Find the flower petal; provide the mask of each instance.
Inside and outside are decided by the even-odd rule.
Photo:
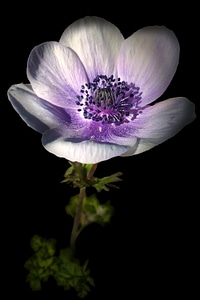
[[[84,140],[81,138],[76,137],[64,136],[60,134],[59,130],[50,130],[45,132],[42,139],[42,143],[46,150],[50,152],[59,157],[61,157],[71,161],[77,161],[81,163],[98,163],[102,161],[107,160],[113,157],[119,156],[128,151],[129,147],[106,143],[100,143],[89,140]]]
[[[114,69],[114,65],[121,45],[124,39],[118,28],[111,23],[102,18],[96,17],[86,17],[80,19],[68,26],[62,35],[60,41],[62,44],[73,49],[77,53],[84,65],[86,70],[91,82],[98,74],[104,74],[109,76],[113,74]]]
[[[195,105],[186,98],[180,97],[178,98],[172,98],[161,102],[147,108],[137,118],[134,123],[135,131],[135,135],[138,139],[138,145],[129,150],[124,156],[136,154],[146,151],[167,140],[175,135],[184,127],[195,119]]]
[[[71,124],[64,124],[59,127],[59,131],[60,135],[65,136],[82,139],[83,140],[89,140],[98,143],[106,143],[126,146],[131,147],[137,142],[137,138],[134,134],[133,125],[132,127],[131,122],[122,124],[120,126],[113,124],[103,124],[100,122],[95,121],[91,119],[85,119],[82,113],[75,110],[67,110],[71,118]]]
[[[101,124],[103,123],[91,121],[85,128],[83,134],[84,138],[92,140],[96,142],[103,143],[109,143],[126,146],[132,147],[137,142],[137,138],[133,134],[133,129],[131,125],[127,124],[123,124],[119,126],[116,126],[112,124]]]
[[[8,91],[8,97],[13,107],[24,121],[25,121],[28,126],[41,133],[45,132],[47,129],[56,127],[65,122],[70,121],[69,115],[61,108],[55,106],[36,96],[32,89],[30,85],[21,84],[17,84],[10,87]]]
[[[37,96],[42,98],[58,106],[65,107],[69,106],[71,108],[76,106],[75,102],[77,94],[80,94],[81,85],[87,83],[88,79],[84,68],[80,60],[74,51],[70,49],[63,46],[56,42],[49,42],[38,45],[31,52],[28,60],[27,71],[27,75],[35,92]]]
[[[117,64],[118,76],[125,81],[134,83],[138,87],[142,93],[142,104],[145,105],[152,102],[163,94],[173,77],[176,71],[179,59],[179,44],[174,32],[163,26],[148,26],[135,32],[134,34],[124,41],[120,50],[119,58]]]

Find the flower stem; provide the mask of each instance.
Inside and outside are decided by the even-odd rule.
[[[86,188],[84,187],[82,187],[80,188],[79,197],[77,211],[75,216],[72,231],[70,241],[70,248],[71,248],[74,253],[75,251],[75,244],[77,236],[77,233],[79,228],[81,215],[83,200],[85,196],[85,192]]]
[[[93,164],[90,170],[87,175],[87,179],[90,180],[91,180],[91,179],[93,176],[95,172],[98,165],[97,163],[95,164]]]
[[[82,230],[83,228],[80,227],[81,216],[83,201],[84,198],[86,193],[86,187],[80,187],[78,203],[76,214],[74,220],[72,231],[70,239],[70,247],[75,254],[75,243],[77,238],[79,234]],[[90,181],[92,178],[97,167],[97,164],[93,164],[87,174],[87,178],[86,179]]]

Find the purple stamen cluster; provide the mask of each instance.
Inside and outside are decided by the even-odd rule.
[[[78,111],[83,113],[84,119],[90,119],[97,122],[101,122],[103,124],[113,124],[119,125],[132,120],[137,116],[138,112],[138,106],[141,100],[141,92],[139,91],[139,87],[137,87],[132,83],[128,84],[127,82],[119,80],[121,78],[115,79],[113,75],[109,77],[105,75],[98,75],[93,81],[85,84],[81,86],[80,95],[77,96],[76,104],[79,106]]]

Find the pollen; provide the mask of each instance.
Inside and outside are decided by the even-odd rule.
[[[98,75],[92,82],[86,83],[81,86],[80,93],[77,97],[76,103],[78,107],[77,110],[82,113],[84,118],[90,120],[104,124],[113,124],[118,125],[129,122],[135,118],[138,114],[139,109],[142,110],[140,106],[141,100],[142,99],[141,95],[140,88],[135,86],[135,84],[123,81],[119,78],[115,79],[112,74],[109,78],[105,75]],[[102,127],[100,125],[99,129],[100,133],[102,131]]]

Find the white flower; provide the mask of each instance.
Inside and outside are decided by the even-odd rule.
[[[73,23],[64,31],[59,42],[48,42],[38,45],[32,50],[28,59],[27,74],[30,84],[18,84],[11,86],[8,92],[8,97],[15,110],[28,125],[41,133],[43,146],[51,153],[69,160],[84,163],[97,163],[118,156],[129,156],[146,151],[174,136],[186,125],[195,119],[195,105],[184,97],[173,98],[160,102],[152,103],[162,95],[170,83],[176,71],[179,60],[179,44],[174,32],[163,26],[151,26],[142,28],[125,39],[117,28],[109,22],[99,17],[85,17]]]

